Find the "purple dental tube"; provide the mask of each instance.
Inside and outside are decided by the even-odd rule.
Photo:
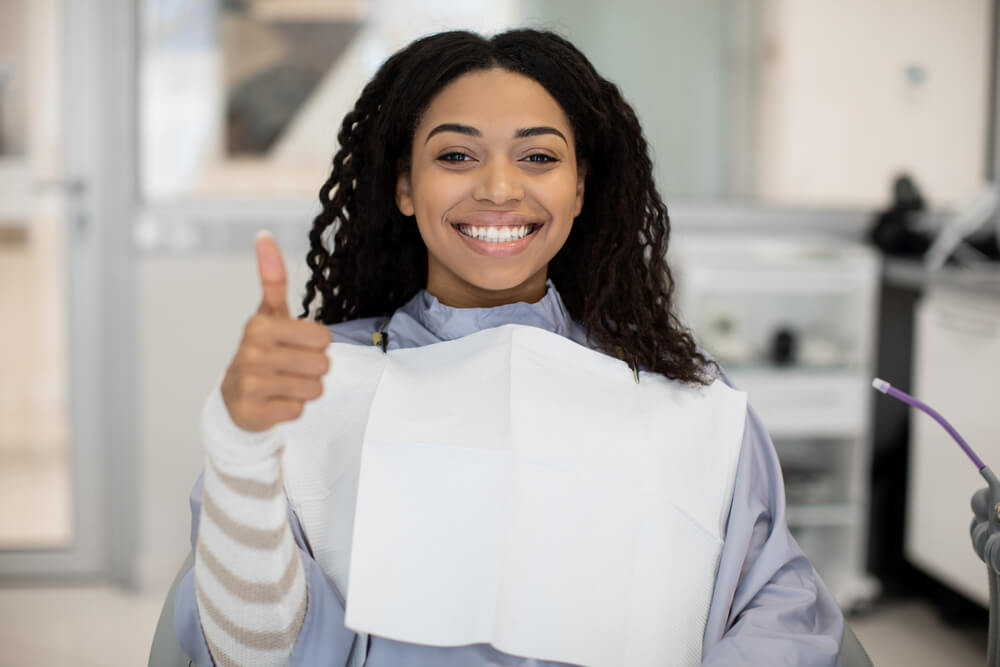
[[[933,408],[879,378],[875,378],[871,383],[874,388],[927,414],[940,424],[959,445],[987,482],[987,488],[976,491],[972,498],[972,507],[974,514],[970,529],[973,546],[977,554],[987,566],[990,604],[987,667],[1000,667],[1000,648],[997,643],[1000,638],[1000,564],[1000,482],[992,471],[978,456],[952,425]]]
[[[929,415],[943,427],[959,445],[976,466],[978,471],[982,471],[986,466],[962,437],[947,420],[942,417],[936,410],[910,395],[894,387],[889,383],[879,378],[874,378],[871,385],[879,391],[893,397],[918,409]]]

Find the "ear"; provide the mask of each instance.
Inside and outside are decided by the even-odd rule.
[[[395,199],[398,209],[406,216],[414,216],[415,210],[412,195],[412,186],[410,180],[410,176],[408,171],[401,171],[397,179],[395,191]]]
[[[586,164],[581,162],[578,166],[578,171],[576,189],[576,196],[574,217],[579,215],[582,209],[584,199],[585,183],[587,172],[587,168]]]

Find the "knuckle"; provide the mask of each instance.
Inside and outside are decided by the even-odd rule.
[[[321,381],[317,380],[312,382],[310,388],[310,398],[313,399],[317,398],[321,396],[323,392],[323,385]]]
[[[238,351],[227,368],[222,383],[222,387],[224,391],[231,390],[237,388],[241,376],[240,359],[240,352]]]
[[[244,337],[251,340],[259,338],[263,335],[269,324],[266,317],[260,314],[255,314],[248,320],[244,330]]]
[[[234,422],[244,422],[253,414],[247,401],[240,399],[236,399],[231,406],[231,416]]]
[[[309,339],[314,342],[315,345],[324,347],[330,343],[331,339],[331,335],[329,329],[324,325],[318,322],[311,321],[306,323],[309,327],[304,331],[307,331],[309,335]]]
[[[245,396],[249,395],[253,395],[260,391],[262,383],[261,379],[258,376],[250,374],[244,374],[239,380],[240,393]]]
[[[307,370],[311,375],[324,376],[329,369],[329,359],[324,355],[312,355],[307,366]]]
[[[258,365],[262,363],[264,359],[264,354],[262,349],[256,345],[246,345],[242,347],[242,360],[244,364],[251,365]]]
[[[223,397],[226,399],[227,403],[235,405],[236,402],[242,399],[244,393],[242,376],[234,370],[230,370],[227,374],[223,381],[221,389]]]

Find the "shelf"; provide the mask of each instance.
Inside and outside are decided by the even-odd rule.
[[[871,399],[870,378],[857,372],[782,372],[751,370],[735,370],[729,374],[736,387],[747,392],[750,405],[760,414],[765,426],[772,437],[856,437],[867,428],[867,402]]]
[[[818,378],[855,378],[862,375],[862,369],[856,366],[809,366],[798,364],[784,366],[770,363],[758,363],[738,364],[719,360],[729,375],[773,376],[777,379]]]
[[[678,255],[679,308],[685,322],[690,326],[700,346],[716,356],[735,387],[746,392],[749,404],[758,414],[775,447],[786,483],[786,520],[794,538],[844,607],[866,604],[878,591],[878,583],[864,572],[867,535],[868,461],[870,457],[871,409],[876,394],[871,388],[879,260],[873,249],[859,244],[832,244],[828,241],[735,239],[723,243],[716,239],[685,243]]]

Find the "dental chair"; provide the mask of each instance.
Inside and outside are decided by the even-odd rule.
[[[176,638],[174,627],[174,598],[175,592],[185,574],[193,567],[193,557],[189,554],[176,576],[165,600],[154,634],[149,660],[149,667],[195,667],[193,663],[181,648]],[[842,667],[874,667],[872,662],[850,627],[845,621],[844,636],[842,640]]]
[[[148,663],[149,667],[197,667],[184,652],[177,639],[174,623],[174,601],[175,593],[185,575],[193,566],[193,557],[190,552],[178,572],[166,597],[154,634]]]

